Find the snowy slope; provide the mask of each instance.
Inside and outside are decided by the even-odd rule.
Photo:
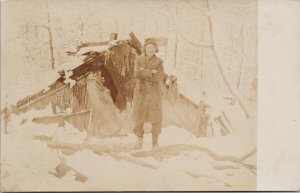
[[[127,136],[104,139],[94,139],[87,145],[83,143],[85,132],[80,132],[68,123],[64,129],[54,124],[47,125],[31,123],[31,118],[37,115],[48,114],[48,110],[43,111],[33,111],[12,118],[10,134],[5,134],[2,128],[1,153],[1,184],[2,190],[10,191],[46,191],[111,190],[230,190],[255,189],[256,179],[255,169],[250,169],[245,163],[255,166],[255,154],[251,155],[245,162],[239,162],[240,158],[255,149],[248,132],[217,138],[196,138],[184,129],[172,127],[163,128],[160,138],[160,148],[156,151],[151,150],[151,135],[145,135],[145,143],[142,151],[135,151],[128,149],[136,142],[133,133]],[[60,178],[53,175],[57,166],[62,163],[67,165],[73,169]],[[70,151],[62,148],[48,148],[47,143],[58,145],[68,145],[79,149]],[[87,177],[86,181],[76,181],[76,171]],[[103,147],[110,148],[109,152],[95,150]],[[237,145],[241,148],[236,149]]]

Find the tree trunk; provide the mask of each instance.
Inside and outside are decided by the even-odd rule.
[[[52,34],[50,29],[48,29],[49,35],[49,45],[51,60],[51,68],[54,69],[55,60],[54,57],[54,51],[52,38]]]
[[[242,41],[241,51],[242,49],[240,56],[241,60],[240,62],[240,66],[238,78],[237,83],[237,89],[241,88],[240,87],[241,79],[244,66],[244,32],[243,34],[244,30],[244,19],[243,21],[240,34],[242,39],[241,43]]]
[[[175,34],[176,32],[175,37],[176,35],[175,39],[175,43],[174,58],[174,69],[176,69],[177,65],[177,57],[178,43],[178,32],[177,30],[176,30]]]
[[[249,114],[246,108],[242,102],[240,98],[236,92],[231,88],[233,88],[229,83],[225,75],[221,64],[220,63],[215,47],[214,36],[212,26],[211,16],[209,15],[206,17],[208,18],[209,28],[211,36],[211,44],[212,42],[211,50],[213,54],[215,59],[216,59],[217,66],[220,72],[222,78],[226,86],[231,93],[238,102],[241,107],[243,110],[247,119],[249,118]],[[209,0],[207,0],[207,8],[209,12]]]
[[[241,88],[240,87],[241,80],[243,68],[243,58],[241,58],[240,66],[238,78],[237,83],[237,89]]]
[[[47,14],[48,23],[48,27],[49,41],[50,59],[51,57],[51,68],[54,69],[55,61],[54,54],[53,41],[51,29],[50,25],[51,23],[50,16],[48,8],[48,4],[47,0],[45,1]]]
[[[174,58],[174,69],[176,69],[177,65],[177,58],[178,42],[178,26],[176,26],[175,37],[175,43]],[[177,0],[176,3],[176,25],[178,25],[178,21],[179,7],[179,1]]]
[[[114,9],[114,18],[115,22],[114,20],[115,24],[115,32],[118,33],[119,31],[119,17],[120,3],[121,2],[117,1],[117,4]]]

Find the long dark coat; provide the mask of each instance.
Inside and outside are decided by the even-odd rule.
[[[157,123],[162,122],[163,113],[162,104],[162,87],[161,87],[163,80],[164,74],[163,61],[155,55],[148,59],[148,57],[143,54],[138,56],[135,62],[134,75],[137,81],[135,87],[134,91],[133,108],[133,120],[135,125],[147,122],[152,123]],[[154,69],[158,71],[158,72],[154,74],[150,72]]]

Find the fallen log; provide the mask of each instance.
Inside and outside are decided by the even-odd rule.
[[[65,122],[69,122],[70,123],[80,130],[80,131],[84,129],[81,128],[86,128],[86,123],[85,125],[84,117],[89,115],[90,113],[91,112],[87,110],[83,110],[83,111],[71,113],[69,114],[59,114],[46,116],[38,117],[34,117],[32,120],[32,122],[36,123],[49,124],[58,123],[58,125],[63,127],[65,126]],[[77,117],[78,116],[80,117]]]
[[[118,160],[123,160],[133,164],[136,165],[147,168],[152,169],[158,169],[158,167],[154,165],[145,162],[123,154],[120,153],[124,152],[128,152],[133,148],[126,145],[122,146],[118,145],[120,146],[105,146],[86,144],[72,144],[60,143],[50,142],[49,144],[48,142],[48,147],[56,149],[66,150],[66,149],[70,150],[74,152],[79,151],[86,149],[88,149],[99,155],[109,155],[114,158]]]
[[[206,153],[208,156],[217,161],[229,161],[240,164],[251,171],[251,172],[255,173],[256,167],[255,165],[247,164],[243,162],[245,159],[256,152],[256,148],[240,158],[237,158],[233,156],[227,156],[219,155],[209,150],[208,148],[202,147],[196,145],[178,144],[174,144],[176,145],[171,145],[160,147],[159,149],[153,150],[148,150],[144,151],[144,150],[131,153],[131,155],[138,158],[143,157],[153,157],[159,155],[164,156],[162,155],[172,156],[176,156],[181,154],[182,152],[187,151],[194,151],[194,150]]]
[[[54,122],[60,119],[64,119],[70,117],[78,115],[87,114],[88,114],[91,112],[87,110],[83,110],[83,111],[71,113],[69,114],[62,114],[52,115],[39,117],[35,117],[31,120],[34,122],[41,122],[48,119],[50,120],[54,120],[52,121]]]
[[[247,154],[240,158],[241,161],[245,161],[245,160],[253,155],[257,152],[257,151],[256,147],[255,149],[251,151]]]

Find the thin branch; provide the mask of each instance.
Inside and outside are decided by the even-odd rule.
[[[250,119],[248,118],[250,117],[248,111],[245,106],[243,102],[242,101],[241,97],[239,95],[238,90],[234,89],[233,89],[232,85],[228,82],[227,77],[226,77],[222,66],[219,59],[217,52],[215,48],[214,36],[214,32],[213,30],[211,17],[212,16],[208,17],[209,30],[211,35],[212,46],[211,49],[217,64],[217,66],[221,74],[223,80],[226,86],[231,93],[237,100],[238,102],[245,114],[246,119]],[[210,0],[207,0],[207,9],[210,10],[209,1]]]
[[[257,149],[256,148],[254,149],[239,159],[241,162],[245,161],[245,160],[253,155],[257,152]]]
[[[203,14],[207,16],[209,16],[209,15],[208,11],[204,11],[204,10],[199,8],[195,6],[187,0],[182,0],[191,7],[197,10]]]
[[[201,47],[205,47],[209,48],[213,46],[211,43],[202,41],[199,45],[199,43],[196,43],[192,41],[187,38],[181,33],[178,32],[179,35],[186,41],[191,44],[195,46]]]
[[[18,35],[15,37],[5,41],[5,43],[8,43],[9,42],[20,38],[29,33],[27,32],[29,31],[25,31],[25,32],[19,35]]]
[[[172,24],[175,29],[176,33],[177,31],[179,35],[186,41],[193,45],[200,47],[210,47],[213,45],[210,43],[206,42],[196,43],[192,41],[187,38],[181,33],[178,31],[180,31],[174,20],[174,17],[172,13],[167,4],[165,4],[165,7],[168,9],[169,13],[171,16],[165,15],[167,14],[162,13],[157,10],[150,7],[146,7],[148,8],[152,10],[153,10],[159,14],[160,14],[166,17],[170,20]]]
[[[49,32],[49,27],[42,25],[36,25],[36,27],[41,27],[47,29]]]
[[[194,178],[198,178],[203,177],[211,179],[215,181],[223,184],[227,187],[228,187],[232,186],[220,180],[215,177],[208,176],[200,173],[196,173],[187,171],[185,171],[185,174],[189,176]]]
[[[159,14],[169,19],[173,18],[172,17],[165,14],[153,8],[146,5],[146,9],[147,8],[151,10],[154,11]]]
[[[170,8],[166,2],[164,2],[165,7],[167,8],[169,13],[173,19],[175,18],[173,13],[170,9]]]

